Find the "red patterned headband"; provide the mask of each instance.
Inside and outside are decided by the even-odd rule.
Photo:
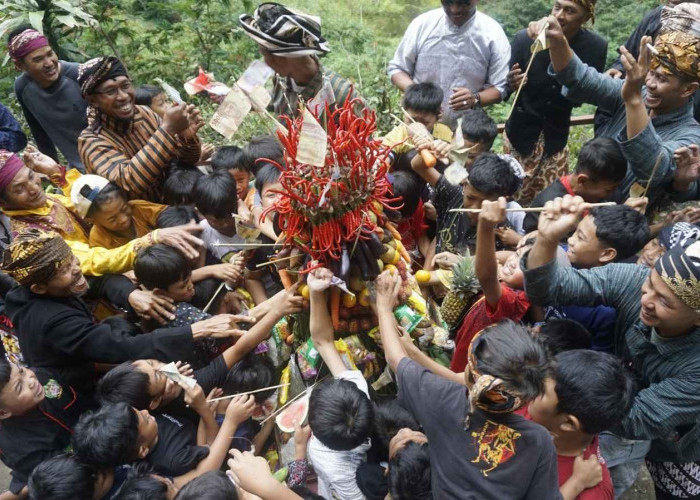
[[[0,150],[0,192],[5,190],[15,177],[20,170],[24,165],[21,159],[15,154],[5,150]]]
[[[38,49],[49,45],[47,38],[39,32],[33,29],[27,29],[13,37],[9,42],[8,46],[9,54],[17,68],[25,56]]]

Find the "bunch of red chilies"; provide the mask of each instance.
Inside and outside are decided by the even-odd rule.
[[[285,244],[296,246],[321,265],[340,259],[342,246],[346,244],[352,246],[356,239],[367,240],[377,227],[375,221],[382,221],[382,207],[397,209],[390,204],[401,199],[392,198],[392,188],[387,178],[388,164],[387,159],[391,149],[372,137],[376,127],[376,115],[358,100],[348,100],[332,112],[326,105],[328,145],[325,166],[319,167],[297,162],[296,156],[303,117],[292,120],[283,116],[287,126],[287,132],[278,131],[278,137],[285,151],[285,166],[276,164],[282,173],[280,180],[282,187],[280,199],[263,213],[263,217],[272,210],[278,212],[278,223],[285,236]],[[354,111],[355,106],[363,106],[362,116],[358,116]],[[321,205],[324,188],[328,190]]]

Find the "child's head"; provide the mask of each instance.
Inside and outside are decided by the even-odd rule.
[[[333,379],[317,385],[311,393],[309,407],[309,424],[315,437],[323,444],[333,450],[340,451],[353,449],[365,442],[369,436],[373,421],[373,409],[370,399],[352,382],[341,379]]]
[[[517,290],[524,290],[524,275],[520,265],[521,256],[530,249],[534,243],[534,240],[528,240],[522,245],[521,245],[507,257],[505,261],[498,271],[498,279],[512,289]]]
[[[246,356],[231,368],[227,375],[224,383],[222,389],[225,394],[234,394],[252,391],[275,385],[275,370],[268,358],[251,353]],[[266,391],[255,393],[254,395],[256,403],[262,403],[274,393],[274,388]]]
[[[95,467],[81,463],[73,455],[63,454],[45,460],[35,467],[28,480],[29,500],[93,500],[93,498],[102,498],[106,492],[100,487],[104,482],[100,476],[104,476]]]
[[[170,297],[176,302],[188,302],[194,297],[195,289],[191,278],[192,272],[190,264],[187,259],[179,250],[164,244],[156,244],[139,251],[134,262],[134,272],[140,284],[149,290],[158,291]]]
[[[138,410],[125,403],[116,403],[103,406],[97,410],[84,413],[80,418],[73,431],[72,446],[77,458],[83,462],[99,468],[115,467],[133,462],[145,458],[158,441],[158,424],[147,410]]]
[[[395,499],[418,500],[429,500],[433,498],[431,491],[431,469],[428,440],[424,434],[410,429],[401,429],[391,441],[388,474],[388,485],[391,498]]]
[[[546,381],[544,394],[530,403],[529,413],[534,421],[544,426],[555,436],[571,433],[594,435],[608,429],[619,423],[629,410],[635,395],[635,385],[633,377],[624,368],[620,359],[610,354],[588,350],[573,350],[558,354],[555,359],[554,375]]]
[[[162,88],[152,85],[142,85],[134,89],[134,96],[135,104],[149,107],[162,118],[164,115],[168,100]]]
[[[617,141],[606,137],[599,137],[586,142],[582,147],[579,154],[578,161],[574,174],[573,189],[576,195],[581,196],[586,202],[593,203],[607,199],[615,192],[627,173],[627,162]]]
[[[472,148],[468,153],[467,159],[464,166],[469,172],[476,161],[482,154],[489,152],[493,144],[498,133],[497,125],[489,116],[486,112],[481,109],[470,109],[463,114],[462,125],[461,129],[465,143],[465,147]]]
[[[523,404],[534,399],[543,392],[545,379],[549,376],[551,369],[549,357],[543,345],[530,335],[526,328],[509,320],[505,320],[483,330],[473,338],[469,348],[469,361],[465,374],[466,383],[472,392],[478,387],[482,393],[475,393],[476,406],[488,412],[491,407],[499,407],[499,412],[518,409],[517,402]],[[490,395],[493,391],[475,384],[481,375],[489,375],[503,381],[498,388],[501,395],[497,401],[491,400]],[[508,401],[502,402],[503,396]]]
[[[273,205],[280,197],[279,191],[283,190],[280,180],[281,174],[280,170],[273,164],[265,162],[259,164],[259,169],[256,174],[255,179],[255,188],[261,199],[263,208],[267,208]]]
[[[163,203],[170,206],[193,205],[192,191],[198,179],[204,176],[204,173],[195,167],[171,167],[169,170],[163,186]]]
[[[199,178],[195,184],[192,194],[196,207],[213,229],[228,237],[236,235],[235,215],[237,211],[237,195],[236,184],[232,177],[225,171],[214,171],[212,174]]]
[[[220,170],[227,171],[232,177],[236,184],[237,194],[239,199],[244,199],[247,194],[251,177],[251,172],[248,167],[244,151],[236,146],[221,146],[213,154],[211,162],[212,166],[215,171]]]
[[[133,223],[131,207],[128,203],[128,198],[126,194],[120,187],[104,178],[96,175],[85,175],[76,181],[71,190],[71,199],[79,214],[89,222],[117,234],[125,234],[130,231]]]
[[[262,135],[251,138],[243,150],[245,162],[248,170],[257,178],[259,169],[265,161],[264,160],[276,162],[280,164],[284,164],[284,151],[281,144],[275,136],[271,135]]]
[[[99,402],[103,404],[110,403],[126,403],[139,410],[147,409],[154,410],[169,403],[178,397],[182,391],[181,387],[163,374],[160,370],[166,363],[153,359],[141,359],[134,361],[128,361],[116,366],[107,372],[97,384],[95,395]]]
[[[170,206],[163,210],[158,216],[156,220],[156,226],[159,228],[169,228],[188,224],[193,221],[197,223],[201,220],[193,206],[183,205],[180,206]]]
[[[463,194],[463,207],[479,209],[483,200],[495,201],[502,196],[507,198],[513,195],[519,188],[520,182],[509,162],[493,153],[483,153],[474,163],[469,172],[468,178],[462,182]],[[478,213],[469,213],[468,216],[475,224],[478,219]]]
[[[23,415],[35,408],[44,400],[45,396],[43,387],[32,370],[20,366],[9,362],[5,356],[0,356],[0,420],[12,417],[18,417]]]
[[[172,479],[156,474],[148,464],[142,463],[138,463],[129,470],[127,477],[118,492],[114,497],[114,500],[174,500],[178,491],[172,480]]]
[[[431,82],[424,82],[422,83],[415,83],[406,88],[402,102],[404,108],[412,120],[416,122],[421,123],[431,132],[441,116],[441,107],[444,95],[442,89],[437,85]]]
[[[394,196],[402,198],[400,202],[403,206],[398,211],[402,219],[406,219],[412,217],[417,210],[421,197],[422,192],[425,186],[425,182],[422,182],[419,176],[411,171],[401,170],[392,172],[393,180],[392,184]]]
[[[186,484],[176,495],[175,500],[238,500],[239,497],[236,485],[231,480],[224,472],[218,471],[210,471],[194,479]]]
[[[637,263],[653,268],[657,260],[669,250],[677,245],[684,246],[690,241],[700,239],[700,226],[684,222],[677,222],[671,226],[667,226],[661,229],[657,237],[650,240],[643,248],[641,252]]]
[[[630,207],[623,205],[596,207],[580,221],[574,233],[567,241],[568,245],[567,256],[574,267],[581,268],[591,268],[600,266],[613,262],[625,260],[633,256],[642,249],[649,239],[649,228],[645,216]]]
[[[542,342],[551,356],[555,356],[562,352],[580,349],[591,349],[592,345],[592,337],[589,331],[582,325],[578,322],[567,318],[553,318],[548,320],[541,326],[533,330],[537,339]]]
[[[390,443],[400,430],[406,429],[418,431],[420,426],[411,413],[400,406],[397,399],[393,398],[378,405],[374,405],[373,438],[381,451],[383,460],[388,458]]]

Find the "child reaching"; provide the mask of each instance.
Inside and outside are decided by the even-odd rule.
[[[75,182],[71,190],[71,198],[79,214],[93,225],[90,231],[89,240],[90,247],[100,247],[111,249],[126,245],[132,240],[146,235],[157,228],[157,218],[168,206],[141,200],[129,200],[123,190],[115,184],[102,177],[95,175],[83,175]]]
[[[369,435],[372,427],[373,409],[369,396],[367,381],[359,370],[348,370],[334,344],[334,332],[327,304],[326,292],[331,286],[332,271],[320,267],[308,274],[307,282],[310,292],[310,306],[311,310],[310,329],[313,344],[333,376],[332,380],[318,384],[311,394],[309,405],[309,424],[313,433],[309,445],[309,458],[318,476],[319,494],[325,498],[338,498],[342,500],[363,500],[364,496],[357,485],[355,474],[358,467],[366,458],[366,454],[370,447]]]

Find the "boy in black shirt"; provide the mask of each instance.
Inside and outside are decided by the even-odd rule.
[[[42,369],[31,370],[8,362],[4,357],[0,357],[0,457],[5,465],[11,469],[12,478],[9,489],[14,495],[19,495],[26,486],[28,478],[34,467],[44,460],[65,451],[70,446],[71,432],[81,413],[90,407],[90,401],[80,395],[71,386],[63,384],[52,372]]]

